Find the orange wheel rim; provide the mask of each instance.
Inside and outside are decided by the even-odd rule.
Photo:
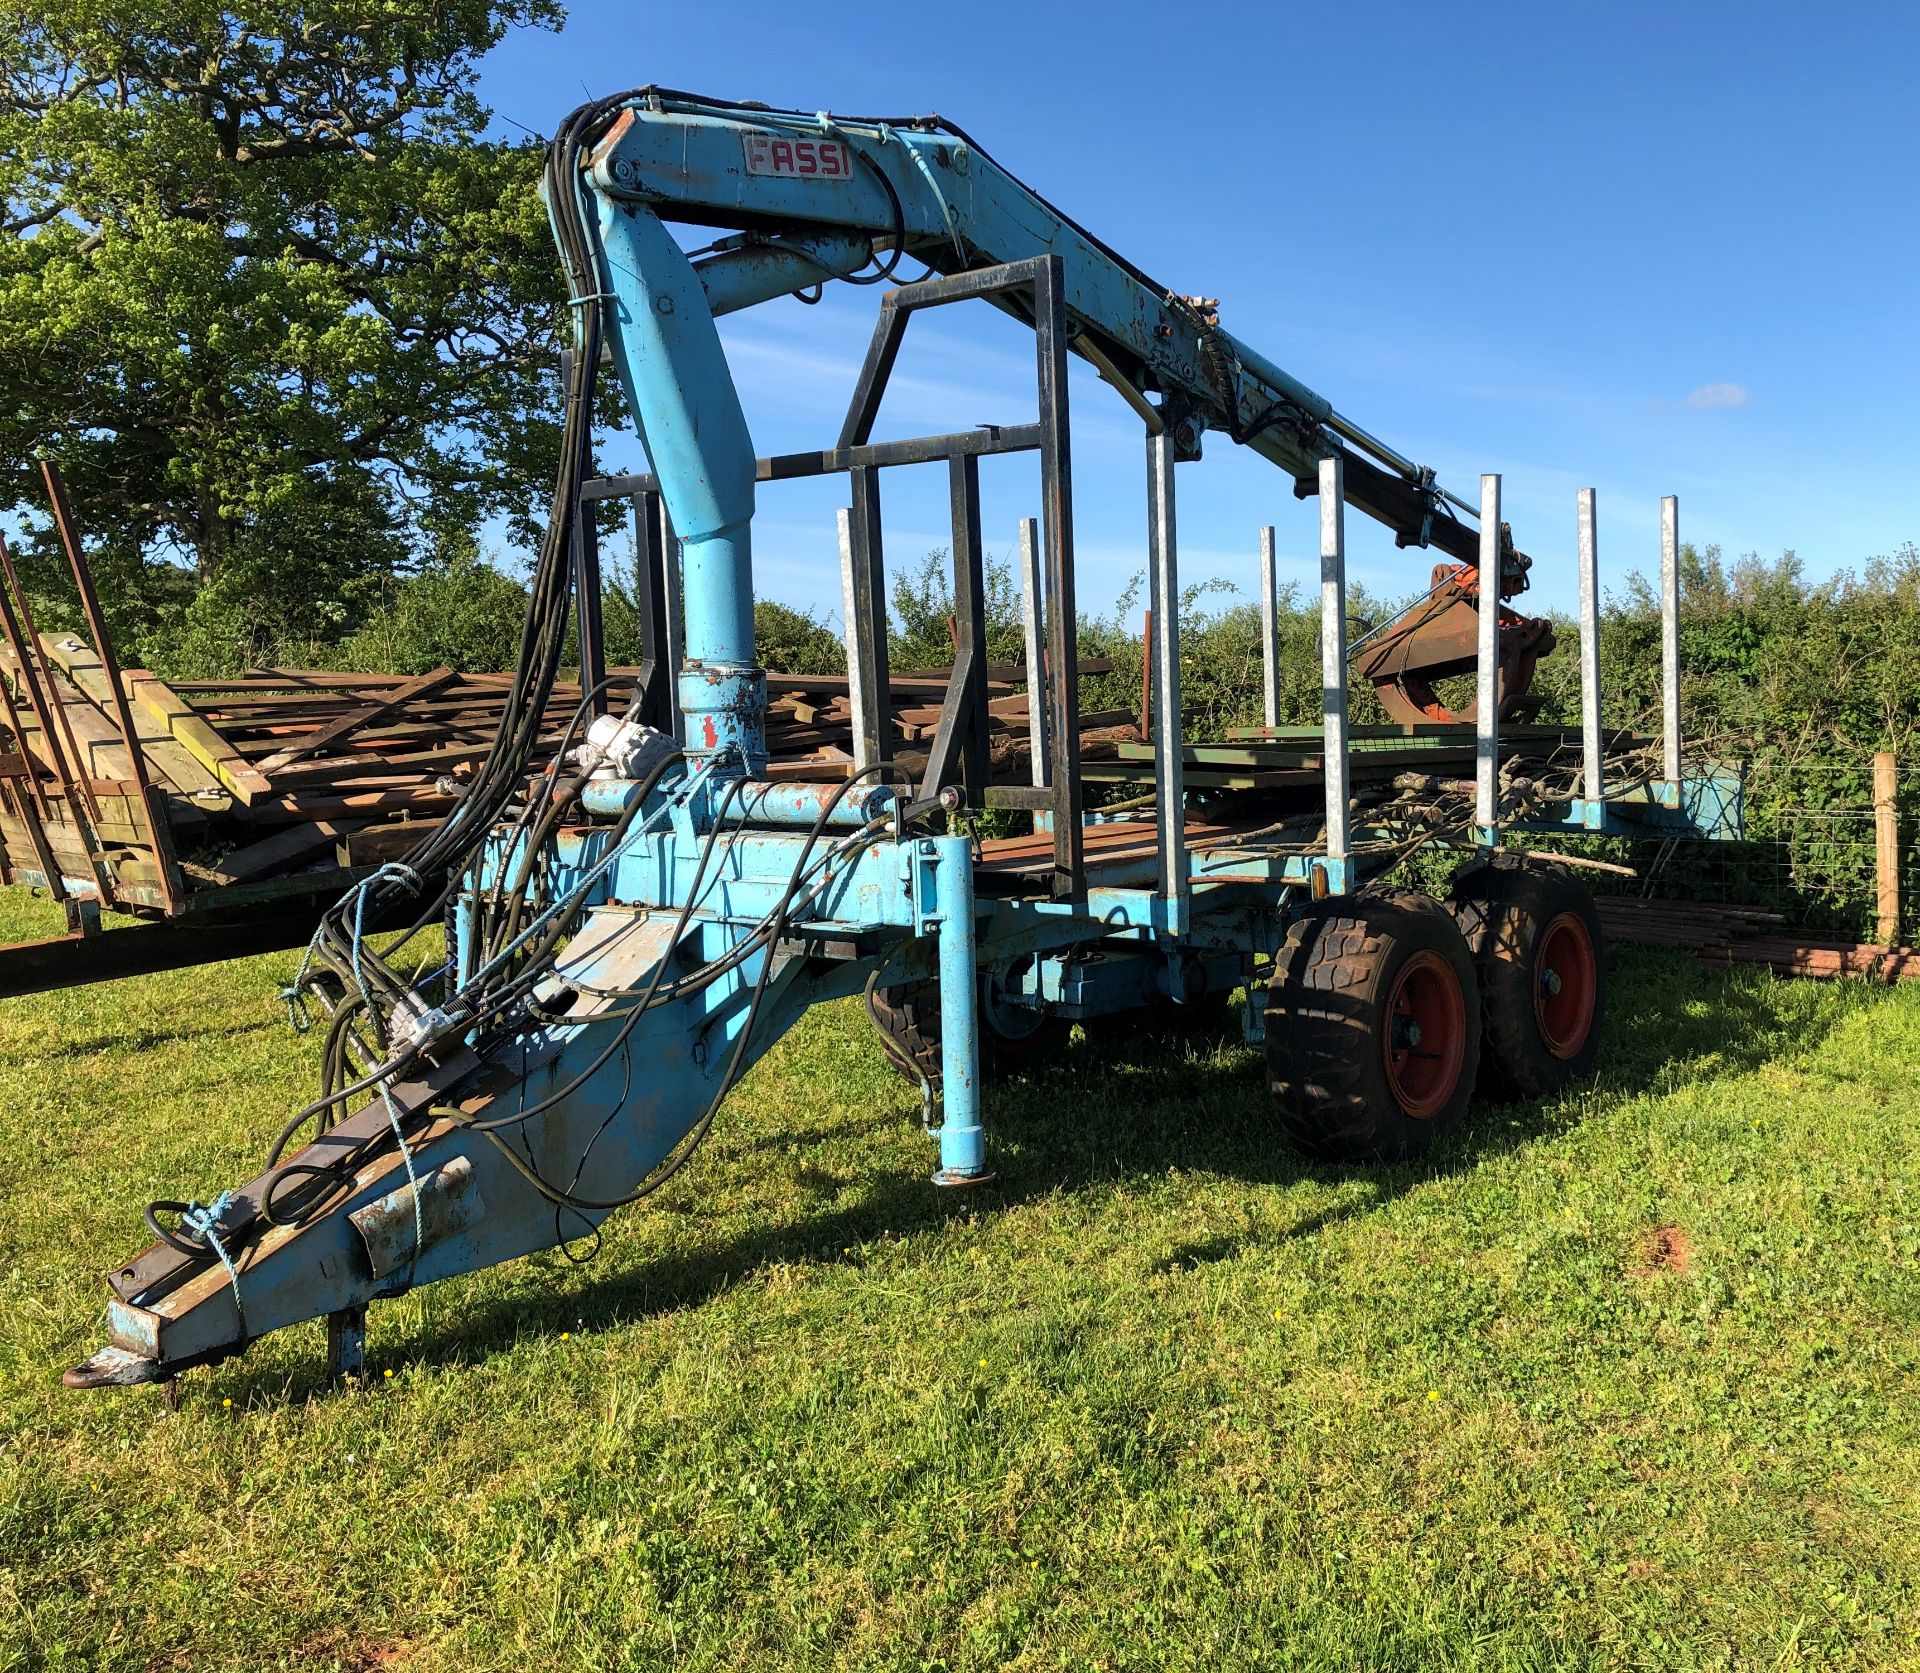
[[[1466,1004],[1460,982],[1451,964],[1437,952],[1422,950],[1411,955],[1397,973],[1388,997],[1383,1051],[1388,1084],[1399,1107],[1408,1117],[1427,1120],[1444,1108],[1457,1089],[1464,1064],[1466,1043]]]
[[[1535,963],[1534,1010],[1541,1039],[1556,1059],[1574,1059],[1587,1043],[1594,1023],[1598,983],[1598,965],[1592,936],[1579,914],[1567,910],[1550,921],[1542,935]]]

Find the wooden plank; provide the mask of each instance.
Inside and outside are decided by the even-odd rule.
[[[251,691],[308,691],[321,692],[389,685],[396,676],[384,674],[300,670],[268,670],[228,679],[176,682],[174,690],[191,694]]]
[[[89,768],[99,776],[136,777],[118,727],[106,718],[113,699],[107,672],[93,647],[74,635],[40,635],[45,652],[60,665],[84,703],[74,703],[61,693],[77,733],[89,705],[106,724],[106,736],[96,733],[88,740]],[[131,716],[135,721],[135,741],[146,762],[180,794],[199,800],[204,810],[221,811],[230,803],[231,793],[210,768],[174,740],[164,723],[142,712]],[[98,751],[103,744],[122,765],[105,773],[100,773]]]
[[[125,675],[129,695],[136,707],[159,722],[176,742],[210,771],[216,780],[244,804],[250,804],[255,797],[272,793],[272,786],[193,707],[148,670],[131,668]]]
[[[1471,724],[1426,722],[1418,723],[1394,723],[1349,727],[1350,741],[1364,741],[1376,739],[1451,738],[1472,742],[1476,731]],[[1234,741],[1322,741],[1323,727],[1315,724],[1271,727],[1236,726],[1225,729],[1225,738]],[[1552,725],[1502,725],[1500,734],[1503,741],[1559,745],[1577,749],[1582,741],[1578,729]],[[1607,747],[1634,745],[1646,741],[1628,730],[1611,730],[1602,734]]]
[[[324,749],[365,724],[390,713],[399,706],[437,690],[458,677],[453,669],[442,666],[397,687],[378,700],[351,712],[259,764],[258,770],[269,776],[278,768]]]
[[[1274,745],[1211,746],[1190,744],[1181,751],[1186,764],[1212,768],[1246,769],[1252,771],[1297,770],[1318,773],[1324,769],[1321,754],[1286,750]],[[1432,746],[1419,748],[1357,752],[1348,757],[1355,772],[1423,771],[1442,770],[1473,762],[1472,748]],[[1152,746],[1121,740],[1115,744],[1115,755],[1122,760],[1146,762],[1152,760]]]
[[[284,823],[311,819],[369,817],[391,813],[443,813],[459,800],[459,793],[444,793],[427,786],[405,788],[330,795],[320,793],[296,792],[258,801],[249,812],[255,824]]]
[[[308,823],[291,825],[264,838],[237,849],[222,858],[213,869],[223,883],[239,883],[280,871],[323,852],[331,851],[336,841],[361,828],[358,823],[319,819]]]
[[[308,761],[276,771],[274,783],[283,790],[349,780],[359,781],[375,775],[410,775],[417,778],[434,778],[457,767],[484,761],[493,751],[491,739],[484,742],[461,743],[426,751],[383,755],[372,753],[356,757],[332,757],[322,761]]]
[[[1319,786],[1325,781],[1319,771],[1282,770],[1278,771],[1234,771],[1203,768],[1189,769],[1183,775],[1185,782],[1194,787],[1245,791],[1310,788]],[[1083,762],[1082,776],[1086,781],[1153,785],[1154,775],[1152,762]]]
[[[437,819],[381,823],[367,825],[347,836],[338,846],[338,856],[342,864],[355,867],[383,864],[402,857],[445,822]]]

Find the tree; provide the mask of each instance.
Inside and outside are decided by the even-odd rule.
[[[477,58],[514,27],[557,24],[553,0],[0,0],[0,296],[0,507],[22,508],[26,565],[37,586],[60,590],[31,461],[42,450],[63,463],[118,633],[138,651],[192,626],[195,612],[266,645],[283,635],[338,636],[414,550],[458,552],[485,519],[504,517],[523,534],[551,481],[556,444],[555,355],[564,294],[538,194],[539,147],[482,138],[488,115],[473,92]]]

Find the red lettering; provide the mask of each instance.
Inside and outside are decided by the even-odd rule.
[[[761,133],[742,134],[745,167],[748,174],[843,180],[852,174],[852,160],[846,144],[831,139],[787,138]]]

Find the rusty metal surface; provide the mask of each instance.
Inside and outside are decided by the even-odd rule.
[[[363,1242],[374,1279],[379,1280],[408,1272],[418,1254],[479,1223],[486,1209],[474,1175],[473,1163],[464,1156],[456,1156],[419,1176],[417,1193],[411,1184],[401,1186],[348,1216]]]
[[[170,914],[179,911],[184,890],[166,813],[157,808],[147,766],[90,571],[82,556],[63,480],[55,462],[42,459],[41,468],[59,533],[70,564],[95,651],[104,669],[113,702],[114,714],[129,760],[136,805],[158,863],[160,886],[166,909]]]
[[[1464,723],[1476,717],[1476,703],[1453,709],[1438,696],[1437,681],[1474,671],[1480,610],[1478,577],[1470,566],[1436,565],[1429,593],[1377,633],[1356,658],[1356,673],[1371,682],[1389,715],[1401,722]],[[1528,696],[1535,666],[1555,645],[1550,621],[1526,616],[1501,604],[1498,619],[1499,673],[1498,712],[1502,719],[1526,719],[1538,705]]]

